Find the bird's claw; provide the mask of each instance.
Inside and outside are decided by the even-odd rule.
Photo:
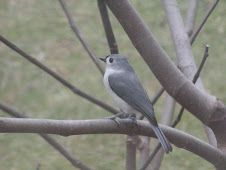
[[[109,116],[111,117],[106,117],[103,119],[108,119],[113,120],[116,124],[118,128],[120,125],[120,123],[118,119],[117,120],[115,116]]]
[[[138,125],[137,122],[136,116],[135,118],[132,114],[130,114],[127,119],[133,120],[132,121],[132,123],[136,125]]]

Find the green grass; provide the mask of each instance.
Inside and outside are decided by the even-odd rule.
[[[0,28],[1,34],[33,56],[54,70],[81,89],[110,104],[114,105],[104,89],[101,75],[71,30],[58,2],[53,0],[45,1],[0,1]],[[55,80],[8,48],[1,43],[0,48],[0,100],[10,104],[34,118],[65,119],[92,119],[101,118],[111,115],[108,112],[75,95]],[[37,135],[31,134],[0,134],[0,169],[4,170],[25,169],[34,169],[39,162],[42,169],[73,169],[70,163]],[[198,66],[201,61],[205,45],[210,44],[210,56],[201,74],[202,80],[207,92],[216,96],[226,103],[225,54],[224,48],[225,40],[223,36],[225,32],[225,24],[224,19],[225,13],[224,6],[226,5],[225,1],[221,1],[200,33],[193,46],[193,52]],[[83,135],[79,136],[65,137],[53,136],[63,145],[83,161],[96,169],[125,169],[125,144],[126,137],[122,135]],[[95,52],[97,56],[107,56],[109,51],[95,0],[78,0],[67,2],[77,24]],[[169,30],[161,2],[146,0],[132,0],[133,4],[143,18],[145,22],[169,56],[174,59],[175,53]],[[151,98],[159,88],[159,83],[139,55],[114,16],[109,11],[120,53],[130,57],[130,62],[146,88]],[[183,169],[187,170],[194,169],[214,169],[211,164],[187,151],[174,147],[174,152],[164,157],[161,169],[170,169],[175,170]],[[181,122],[177,128],[206,141],[207,141],[202,124],[193,116],[186,111]],[[198,24],[212,1],[200,1],[197,19]],[[155,106],[156,113],[159,120],[164,100],[164,95]],[[180,1],[179,3],[183,17],[186,13],[187,1]],[[0,116],[7,117],[5,113],[0,110]],[[181,108],[177,105],[177,111]]]

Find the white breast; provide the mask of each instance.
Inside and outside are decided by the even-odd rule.
[[[122,71],[110,69],[106,69],[106,71],[104,77],[104,84],[106,88],[107,91],[114,102],[120,109],[126,113],[133,114],[138,112],[134,109],[128,104],[123,100],[113,91],[109,85],[108,77],[113,73],[115,74],[119,74],[123,72]]]

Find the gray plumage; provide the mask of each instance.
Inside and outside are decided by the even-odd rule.
[[[100,58],[101,60],[106,62],[106,69],[104,77],[104,83],[107,90],[109,94],[112,98],[115,103],[126,113],[132,114],[137,113],[141,113],[147,118],[160,142],[162,145],[165,152],[168,153],[172,151],[172,147],[159,127],[155,117],[155,113],[147,93],[133,69],[130,65],[127,60],[128,58],[124,56],[117,54],[113,54],[105,58]]]

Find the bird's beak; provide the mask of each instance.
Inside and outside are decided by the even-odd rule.
[[[101,61],[106,62],[106,58],[104,57],[99,57],[99,58]]]

